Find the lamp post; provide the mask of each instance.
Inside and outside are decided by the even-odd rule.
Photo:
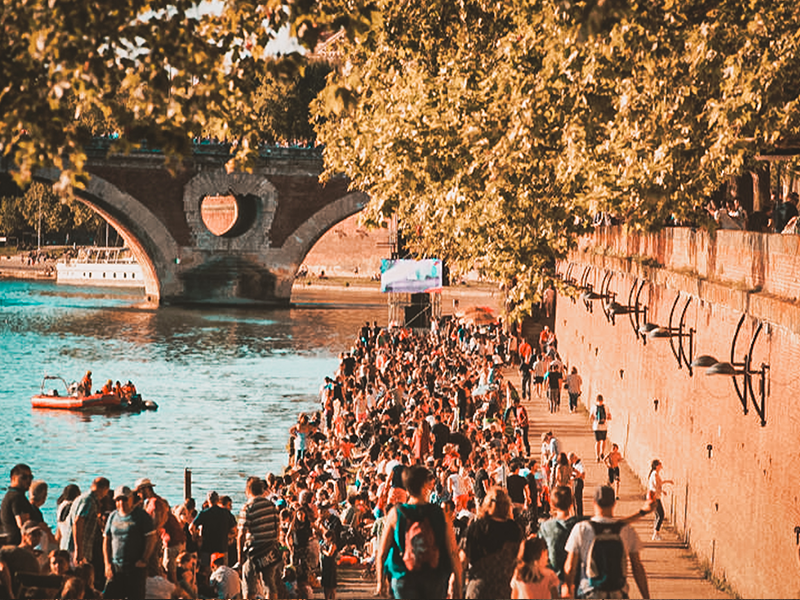
[[[735,361],[736,342],[746,316],[744,313],[739,321],[732,341],[730,362],[723,362],[710,355],[700,355],[692,362],[693,366],[707,368],[706,375],[727,375],[731,376],[737,396],[742,404],[743,414],[748,414],[748,405],[751,400],[754,409],[760,418],[761,427],[766,426],[765,403],[767,392],[769,364],[763,363],[757,368],[753,368],[752,363],[753,351],[756,340],[763,327],[763,323],[759,322],[752,335],[748,350],[742,361]],[[758,394],[754,393],[753,380],[754,376],[758,378],[757,390]],[[742,376],[743,380],[741,388],[737,379],[738,376]]]
[[[685,316],[692,297],[690,296],[683,307],[677,328],[673,326],[673,317],[678,303],[680,299],[680,294],[678,294],[672,307],[670,314],[668,327],[654,327],[645,333],[650,339],[669,338],[671,349],[678,363],[678,369],[682,368],[684,364],[687,368],[689,376],[693,375],[692,367],[693,343],[693,338],[695,331],[693,328],[685,328]],[[688,338],[688,353],[684,350],[683,338]],[[678,342],[678,347],[676,348],[672,338],[677,338]]]

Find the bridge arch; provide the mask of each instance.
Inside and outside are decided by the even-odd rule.
[[[179,246],[162,222],[146,207],[135,198],[100,177],[91,176],[84,189],[74,189],[76,197],[99,214],[117,230],[143,271],[147,303],[158,304],[162,294],[174,292],[175,269],[170,266],[179,255]],[[59,179],[61,172],[58,168],[37,170],[35,179],[55,184]]]
[[[299,226],[284,243],[282,250],[284,255],[283,260],[291,277],[285,281],[281,291],[288,298],[291,294],[291,290],[296,274],[307,255],[321,237],[339,223],[363,210],[369,199],[364,192],[351,192],[333,202],[317,212]]]

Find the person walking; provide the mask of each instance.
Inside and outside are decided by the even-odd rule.
[[[511,599],[544,598],[560,598],[560,583],[558,577],[548,564],[548,550],[546,542],[540,537],[531,536],[524,540],[520,546],[513,576],[511,582]]]
[[[467,566],[465,597],[469,599],[486,598],[510,598],[510,583],[514,569],[514,561],[523,538],[522,529],[513,518],[512,509],[512,500],[503,488],[496,486],[491,488],[475,519],[468,526],[460,556],[463,564]]]
[[[611,413],[605,405],[603,396],[598,394],[594,405],[591,411],[592,427],[595,439],[595,453],[597,462],[602,462],[605,456],[605,447],[607,436],[607,423],[611,418]]]
[[[614,487],[617,499],[619,499],[620,475],[619,465],[623,458],[619,450],[618,444],[612,442],[611,450],[604,459],[604,462],[608,470],[608,485]]]
[[[610,486],[599,486],[594,493],[594,516],[589,520],[575,524],[566,543],[565,582],[569,588],[567,598],[628,598],[627,567],[626,555],[629,560],[633,577],[642,598],[650,598],[647,575],[640,557],[641,542],[635,530],[628,524],[614,517],[615,493]]]
[[[586,473],[585,468],[580,458],[574,452],[570,452],[568,456],[569,461],[572,468],[572,485],[575,514],[578,517],[582,517],[584,513],[583,506],[583,495]]]
[[[517,427],[525,449],[526,457],[529,457],[531,452],[529,438],[530,422],[527,410],[524,405],[522,405],[518,397],[514,399],[513,404]]]
[[[663,492],[663,486],[666,484],[674,484],[672,480],[662,478],[661,473],[663,466],[660,460],[654,459],[651,464],[651,468],[648,480],[648,486],[647,497],[648,501],[653,503],[655,512],[654,530],[652,538],[655,541],[661,541],[660,530],[665,517],[665,511],[661,500]]]
[[[103,598],[126,598],[130,600],[139,600],[145,598],[147,572],[147,564],[156,547],[157,535],[151,518],[140,505],[133,505],[133,491],[128,486],[119,486],[114,493],[116,509],[109,517],[105,527],[103,549],[106,583]]]
[[[547,362],[544,353],[535,355],[531,371],[532,371],[532,379],[538,397],[541,398],[542,386],[547,369]]]
[[[565,583],[565,565],[567,554],[565,548],[566,542],[575,524],[582,520],[571,514],[573,507],[573,495],[570,487],[561,486],[554,489],[551,495],[552,507],[554,516],[541,523],[538,534],[547,544],[549,566],[556,574],[561,583]]]
[[[582,392],[582,379],[578,372],[577,367],[573,366],[570,373],[565,380],[565,387],[567,390],[569,398],[569,409],[570,413],[574,413],[577,409],[578,398]]]
[[[547,396],[549,404],[549,412],[552,413],[558,412],[560,405],[561,381],[563,376],[556,363],[556,361],[552,361],[544,378],[547,389]]]
[[[572,487],[572,467],[569,461],[568,455],[564,452],[560,452],[556,463],[553,469],[551,488],[555,488],[559,486]]]
[[[409,495],[408,502],[397,505],[387,514],[378,546],[376,561],[376,595],[385,597],[390,587],[394,598],[446,598],[450,578],[453,574],[453,597],[462,597],[462,571],[452,524],[448,522],[441,507],[428,502],[435,482],[432,473],[424,466],[416,465],[405,470],[403,477],[405,487]]]
[[[531,381],[534,355],[533,350],[527,339],[524,338],[518,349],[520,359],[519,370],[521,379],[522,399],[531,399]]]

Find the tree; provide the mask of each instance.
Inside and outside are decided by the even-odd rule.
[[[5,196],[0,199],[0,231],[5,235],[20,238],[26,234],[37,234],[41,223],[42,242],[46,238],[64,240],[69,236],[74,241],[92,242],[104,231],[106,224],[105,220],[87,206],[75,198],[65,198],[55,193],[50,185],[34,182],[25,190],[24,194]]]
[[[113,127],[120,136],[115,149],[125,151],[143,143],[177,157],[191,151],[192,138],[213,126],[218,132],[233,139],[240,161],[252,155],[259,139],[258,122],[248,110],[264,69],[269,67],[263,50],[275,32],[285,25],[310,48],[324,29],[367,27],[370,11],[335,14],[324,11],[313,2],[296,3],[232,1],[214,4],[218,11],[199,11],[196,0],[100,0],[94,3],[46,0],[5,0],[0,16],[4,66],[0,71],[0,149],[8,164],[14,165],[17,183],[29,183],[36,168],[54,166],[63,170],[57,191],[64,192],[81,185],[86,157],[83,147],[92,134],[103,133],[102,127]],[[298,67],[300,56],[288,57]]]
[[[314,109],[325,121],[319,128],[328,174],[345,172],[355,187],[370,194],[373,222],[393,212],[416,233],[407,240],[423,254],[442,256],[460,270],[477,267],[506,284],[519,312],[527,312],[538,297],[556,259],[563,257],[597,212],[613,212],[631,228],[662,228],[667,221],[696,218],[698,204],[761,153],[798,136],[798,6],[789,1],[723,2],[550,2],[535,0],[505,5],[466,0],[459,2],[382,2],[375,28],[345,47],[344,69],[330,83]]]
[[[597,212],[613,212],[630,227],[646,230],[696,217],[698,207],[732,175],[752,166],[760,153],[781,151],[800,140],[800,6],[792,0],[715,1],[531,0],[503,3],[480,0],[331,0],[227,2],[218,14],[197,14],[188,0],[149,3],[126,0],[90,5],[32,0],[0,14],[8,64],[0,76],[0,148],[26,181],[35,167],[51,163],[65,169],[61,189],[80,182],[86,137],[107,122],[120,131],[123,150],[141,141],[173,153],[188,152],[191,136],[210,129],[233,140],[241,161],[254,150],[264,128],[277,139],[278,123],[286,130],[299,131],[288,102],[277,102],[288,89],[284,74],[303,72],[299,56],[268,62],[262,50],[274,31],[286,26],[310,48],[322,32],[345,30],[340,69],[329,77],[312,113],[325,154],[327,176],[343,173],[372,199],[368,212],[374,223],[396,213],[409,233],[407,241],[419,254],[441,256],[457,271],[475,267],[504,284],[519,313],[530,310],[557,260],[564,257]]]

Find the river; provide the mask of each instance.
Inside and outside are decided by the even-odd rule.
[[[84,491],[98,474],[110,478],[112,488],[146,476],[156,484],[156,491],[174,505],[183,500],[184,469],[192,470],[192,496],[200,503],[211,489],[233,497],[235,509],[244,501],[244,484],[247,476],[281,472],[287,463],[288,430],[301,411],[317,410],[320,383],[337,368],[339,353],[350,348],[364,320],[386,323],[388,312],[384,297],[377,293],[304,291],[289,309],[208,309],[167,307],[151,310],[136,308],[142,298],[138,291],[77,287],[30,281],[0,280],[0,332],[4,365],[0,371],[0,444],[0,489],[6,489],[11,466],[21,461],[31,466],[35,478],[47,481],[50,495],[42,510],[46,521],[54,527],[56,499],[66,484],[75,483]],[[159,409],[135,414],[89,414],[31,408],[30,397],[41,389],[44,374],[60,376],[69,382],[78,380],[90,369],[97,389],[108,379],[133,382],[145,400],[155,400]]]

